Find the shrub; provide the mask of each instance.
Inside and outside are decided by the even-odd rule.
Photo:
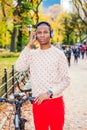
[[[0,49],[0,58],[4,58],[13,57],[18,57],[20,53],[16,53],[7,51],[3,49],[4,50]]]

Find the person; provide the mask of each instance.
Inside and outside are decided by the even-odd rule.
[[[84,59],[85,49],[86,49],[84,44],[83,46],[82,44],[81,51],[82,59]]]
[[[80,58],[81,50],[81,46],[78,46],[78,58]]]
[[[87,56],[87,43],[86,45],[86,50],[85,48],[86,58]]]
[[[68,67],[66,58],[63,52],[52,45],[51,44],[50,40],[52,36],[51,35],[51,27],[49,23],[44,21],[40,22],[36,25],[36,30],[32,32],[31,33],[29,42],[22,52],[16,63],[16,70],[20,72],[28,69],[29,67],[30,71],[30,78],[32,86],[32,96],[36,97],[35,98],[35,99],[32,106],[33,112],[33,116],[34,120],[35,130],[49,130],[50,127],[50,130],[63,130],[64,122],[65,108],[64,106],[63,91],[69,86],[70,82],[69,69]],[[38,41],[41,47],[34,50],[30,49],[33,44],[35,38],[35,36]]]
[[[70,46],[67,45],[65,50],[65,54],[67,58],[68,64],[69,68],[71,64],[71,51]]]
[[[78,63],[79,52],[78,51],[78,46],[74,46],[73,52],[74,58],[74,63]]]

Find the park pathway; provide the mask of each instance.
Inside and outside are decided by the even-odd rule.
[[[87,130],[87,58],[83,59],[85,60],[79,59],[79,60],[78,64],[74,64],[73,59],[72,57],[72,61],[70,69],[71,84],[70,87],[68,87],[64,94],[65,103],[66,107],[66,118],[65,129],[63,130]]]
[[[69,87],[65,90],[64,95],[65,104],[66,108],[65,111],[66,109],[65,119],[66,119],[65,123],[64,130],[87,130],[87,58],[83,59],[85,60],[79,59],[79,60],[78,64],[74,64],[73,60],[73,56],[72,59],[71,67],[69,68],[70,70],[71,83]],[[30,103],[26,103],[23,107],[23,116],[25,116],[28,120],[28,122],[26,124],[26,130],[35,130],[33,124],[32,111]],[[7,121],[6,126],[4,126],[2,130],[7,130],[9,129],[4,129],[7,127],[8,123]],[[9,108],[11,113],[12,108],[10,107]],[[12,130],[14,130],[12,126],[11,129]],[[10,124],[14,124],[12,123],[10,122]],[[8,120],[10,119],[8,118],[7,118]]]

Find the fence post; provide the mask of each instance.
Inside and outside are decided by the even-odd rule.
[[[5,84],[5,93],[6,93],[5,97],[8,98],[7,89],[7,69],[5,67],[4,72],[4,76],[5,80],[4,78]]]
[[[12,65],[12,87],[13,85],[12,91],[14,94],[14,65]]]

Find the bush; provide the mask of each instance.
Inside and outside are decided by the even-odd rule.
[[[10,52],[4,49],[0,49],[0,58],[4,58],[13,57],[18,57],[20,53],[18,53]]]
[[[7,52],[7,50],[3,48],[0,48],[0,53],[5,52]]]

